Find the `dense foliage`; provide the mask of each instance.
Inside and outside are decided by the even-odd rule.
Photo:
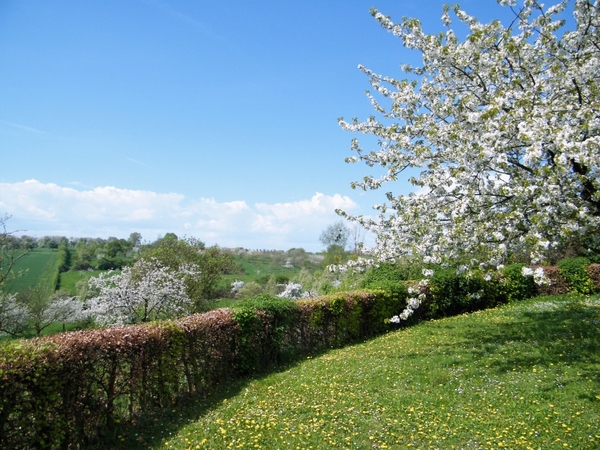
[[[480,274],[439,271],[425,283],[390,279],[393,289],[377,289],[349,292],[338,292],[325,296],[296,300],[264,295],[251,300],[238,302],[231,310],[221,309],[172,321],[61,334],[27,341],[14,341],[3,344],[0,353],[0,445],[4,448],[65,448],[90,444],[97,439],[114,437],[118,422],[128,423],[141,415],[163,410],[185,395],[202,396],[235,377],[254,374],[307,354],[361,340],[388,331],[396,326],[389,319],[413,300],[408,295],[417,295],[423,305],[410,320],[433,319],[494,306],[527,291],[522,289],[532,277],[519,267],[495,278]],[[545,272],[552,282],[547,288],[568,290],[569,286],[558,268],[546,268]],[[367,283],[374,286],[387,280],[382,274],[403,273],[388,265],[367,278]],[[584,268],[594,288],[600,290],[600,265],[591,265]]]
[[[571,291],[581,294],[588,295],[595,292],[595,286],[585,268],[590,265],[589,259],[581,257],[576,258],[567,258],[559,261],[558,265],[561,275],[566,279]]]

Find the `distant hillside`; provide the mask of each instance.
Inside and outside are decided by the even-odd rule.
[[[306,252],[302,249],[293,249],[286,251],[253,251],[236,249],[231,251],[235,253],[235,270],[231,273],[225,275],[221,283],[228,287],[233,280],[241,280],[245,282],[255,281],[262,285],[266,284],[271,276],[275,276],[279,282],[286,282],[286,280],[294,280],[303,268],[312,273],[322,269],[323,256]],[[5,287],[7,292],[15,292],[33,286],[41,280],[48,284],[49,293],[53,292],[54,284],[57,280],[57,250],[48,248],[35,248],[27,255],[19,260],[15,267],[15,272],[22,271],[23,275],[15,279]],[[76,270],[72,261],[70,270],[60,273],[59,288],[73,295],[77,295],[77,284],[88,279],[92,276],[97,276],[104,270]],[[75,250],[71,246],[71,251]]]
[[[320,263],[323,258],[318,255],[305,252],[301,249],[293,249],[286,252],[282,251],[249,251],[241,252],[236,255],[235,260],[238,270],[233,274],[228,275],[226,279],[238,279],[245,282],[254,281],[265,283],[272,276],[281,276],[286,277],[291,280],[300,273],[301,269],[305,268],[311,272],[321,269]]]

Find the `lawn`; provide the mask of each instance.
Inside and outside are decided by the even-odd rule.
[[[561,296],[539,298],[499,308],[426,323],[393,332],[371,341],[308,358],[286,369],[233,385],[211,398],[176,406],[160,417],[147,418],[114,438],[124,447],[166,449],[293,448],[307,449],[340,448],[366,449],[370,448],[579,449],[600,448],[600,296],[588,297]]]

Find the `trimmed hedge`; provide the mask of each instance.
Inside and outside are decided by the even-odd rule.
[[[295,302],[285,299],[263,297],[231,309],[221,309],[175,321],[67,333],[25,341],[14,341],[3,345],[0,354],[0,448],[22,449],[37,448],[60,449],[85,447],[113,434],[117,423],[133,420],[140,414],[162,409],[180,398],[191,395],[206,395],[218,385],[238,377],[266,370],[281,363],[326,347],[339,346],[387,331],[391,325],[385,320],[401,307],[404,300],[380,290],[338,294]]]

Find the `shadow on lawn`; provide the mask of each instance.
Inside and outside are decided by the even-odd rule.
[[[226,381],[222,386],[215,388],[213,393],[205,397],[195,396],[180,398],[178,402],[172,405],[154,413],[140,416],[134,421],[117,426],[112,436],[108,436],[88,448],[95,449],[113,449],[146,450],[150,448],[159,448],[164,440],[168,440],[171,436],[177,434],[181,428],[191,423],[195,422],[225,400],[234,396],[241,392],[246,385],[253,380],[259,379],[272,374],[285,371],[303,362],[308,357],[318,357],[334,349],[324,349],[309,355],[303,355],[290,362],[255,375]]]
[[[596,382],[600,381],[600,376],[594,368],[600,363],[600,304],[570,299],[570,301],[548,302],[542,301],[524,306],[516,306],[514,320],[498,324],[496,327],[491,327],[489,322],[466,329],[463,335],[466,339],[467,347],[471,346],[468,352],[474,360],[492,355],[501,353],[502,357],[490,361],[490,367],[502,372],[512,371],[516,368],[527,369],[534,367],[546,367],[577,363],[585,363],[589,369],[588,373],[580,373],[584,377],[588,376]],[[521,352],[520,347],[527,343],[528,351]]]

